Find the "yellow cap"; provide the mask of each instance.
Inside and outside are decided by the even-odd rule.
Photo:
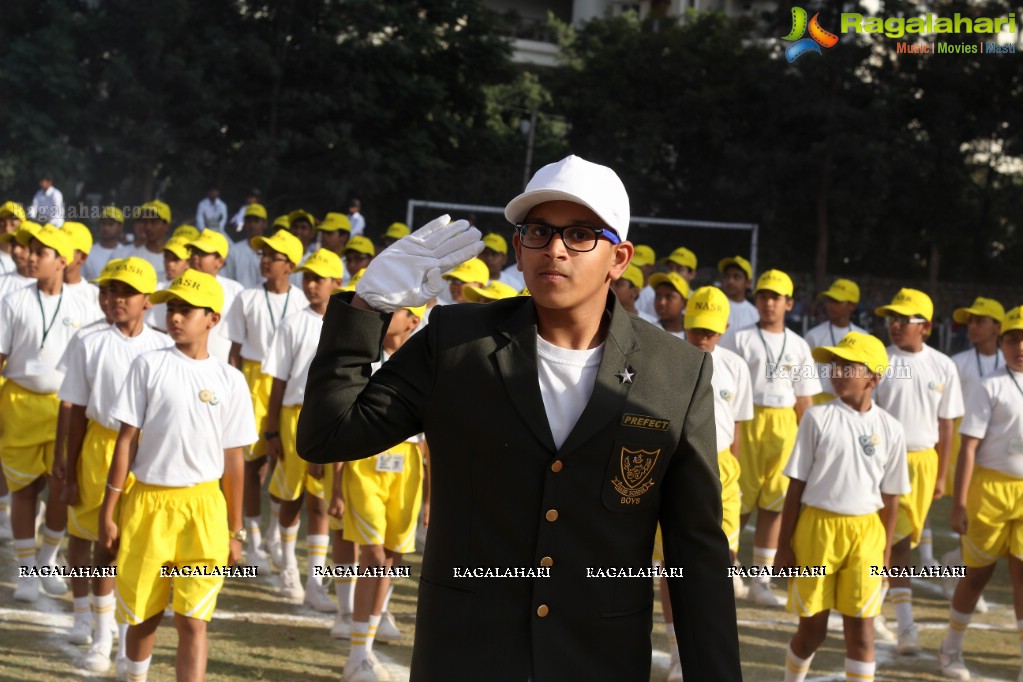
[[[223,290],[216,277],[193,269],[187,269],[182,274],[172,281],[167,289],[157,291],[151,295],[150,300],[155,304],[164,303],[175,298],[180,299],[196,307],[208,308],[219,314],[223,306]]]
[[[288,214],[289,224],[296,222],[298,220],[306,220],[311,226],[315,227],[317,223],[316,218],[310,213],[302,209],[298,209]]]
[[[100,220],[107,219],[124,224],[124,214],[117,206],[107,206],[102,209]]]
[[[630,282],[636,289],[642,289],[644,284],[644,279],[642,271],[635,264],[635,258],[627,267],[620,278]]]
[[[765,272],[759,277],[756,284],[755,291],[765,290],[774,292],[783,296],[790,297],[793,295],[794,287],[791,278],[785,273],[779,270],[772,269]]]
[[[741,256],[737,255],[735,256],[721,259],[718,264],[718,268],[719,272],[724,273],[727,268],[731,266],[740,268],[746,275],[748,280],[752,280],[753,276],[753,272],[752,267],[749,261]]]
[[[991,318],[1000,323],[1005,320],[1005,313],[1004,308],[1001,303],[993,299],[978,297],[970,307],[956,309],[953,313],[953,320],[959,324],[967,324],[971,315],[992,317]]]
[[[1001,326],[1001,334],[1004,334],[1010,331],[1023,330],[1023,307],[1017,306],[1007,312]]]
[[[109,260],[97,278],[90,281],[97,284],[103,284],[108,277],[110,272],[120,263],[127,259],[119,258]]]
[[[145,203],[140,207],[142,212],[153,214],[160,219],[168,223],[171,223],[171,211],[169,205],[159,200],[149,202]]]
[[[667,273],[655,273],[649,278],[648,282],[651,287],[655,287],[661,284],[668,284],[677,290],[681,295],[683,299],[689,299],[691,292],[688,282],[679,274],[671,271]]]
[[[705,329],[722,335],[727,330],[730,306],[727,296],[718,287],[704,286],[694,291],[687,304],[684,325],[685,329]]]
[[[402,238],[410,234],[410,230],[408,226],[403,223],[395,222],[388,227],[384,235],[385,238],[389,238],[397,240]]]
[[[189,244],[190,247],[208,254],[215,253],[219,254],[221,257],[226,258],[229,251],[229,243],[225,235],[219,232],[209,229],[204,229],[196,239],[192,240]]]
[[[89,254],[93,245],[93,238],[91,232],[88,227],[79,222],[65,221],[61,229],[67,234],[74,248],[82,253]]]
[[[23,221],[27,219],[26,213],[23,207],[19,203],[12,201],[8,201],[0,205],[0,218],[14,217]]]
[[[490,280],[489,269],[483,261],[478,258],[472,258],[459,265],[449,272],[443,275],[443,279],[456,279],[463,282],[477,282],[485,284]]]
[[[272,224],[271,228],[282,229],[290,229],[290,218],[286,215],[282,215],[275,218]]]
[[[266,246],[288,257],[289,261],[296,265],[300,265],[304,251],[304,247],[300,239],[291,233],[285,230],[281,230],[269,237],[261,236],[254,237],[249,240],[251,247],[255,249],[261,249]]]
[[[631,263],[639,267],[651,265],[656,262],[656,253],[653,248],[647,245],[635,245],[634,250],[634,254]]]
[[[507,255],[508,251],[508,245],[506,239],[501,235],[494,233],[489,233],[482,238],[485,247],[502,254]]]
[[[352,228],[349,218],[345,214],[336,212],[327,213],[322,223],[316,228],[319,230],[332,232],[340,230],[351,232]]]
[[[8,243],[12,241],[16,241],[22,246],[27,246],[31,240],[32,237],[42,229],[42,225],[32,221],[25,220],[20,224],[18,229],[13,233],[0,234],[0,243]]]
[[[488,285],[481,287],[473,285],[465,286],[462,291],[464,296],[468,301],[478,303],[485,303],[514,297],[519,294],[514,288],[504,283],[497,280],[492,280]]]
[[[812,350],[812,357],[816,362],[825,363],[833,362],[836,358],[855,363],[864,364],[871,372],[883,375],[887,370],[889,363],[887,351],[883,342],[873,335],[852,331],[845,335],[836,346],[821,346]]]
[[[679,247],[673,251],[669,257],[666,260],[691,269],[695,271],[697,268],[697,259],[695,254],[687,248],[683,247]]]
[[[933,315],[933,303],[928,295],[915,289],[905,288],[899,290],[889,305],[876,308],[874,313],[879,316],[894,315],[900,315],[911,316],[918,315],[930,321]]]
[[[184,239],[189,242],[190,242],[196,239],[200,236],[200,231],[194,226],[186,224],[182,224],[173,231],[171,235],[171,239],[178,238]]]
[[[63,257],[69,263],[74,257],[75,248],[69,235],[60,229],[47,223],[34,233],[24,228],[26,223],[23,223],[19,230],[15,233],[17,241],[23,246],[27,246],[34,238],[46,246],[54,249],[58,256]]]
[[[417,307],[406,307],[403,309],[407,310],[421,320],[425,314],[427,306],[425,304]]]
[[[340,280],[343,276],[343,267],[341,259],[337,254],[327,249],[321,248],[309,256],[302,265],[295,270],[295,272],[310,272],[324,278],[332,278]],[[294,239],[298,239],[286,232]]]
[[[819,297],[826,297],[839,302],[859,303],[860,297],[860,291],[858,285],[853,281],[846,279],[837,279],[830,285],[829,289],[819,294]]]
[[[96,281],[106,283],[113,281],[119,281],[127,284],[143,294],[152,294],[157,288],[157,275],[153,265],[143,258],[135,257],[130,257],[123,259],[117,259],[107,266]]]
[[[338,291],[346,292],[355,291],[357,285],[366,270],[365,268],[362,268],[354,275],[347,285],[344,286],[337,290]]]
[[[375,256],[375,247],[370,239],[364,236],[359,235],[351,238],[344,248],[345,251],[354,251],[358,253]]]
[[[266,220],[268,215],[265,207],[258,203],[248,204],[243,217],[254,217]]]
[[[169,251],[181,260],[187,260],[189,257],[188,247],[192,240],[185,237],[180,236],[173,237],[166,242],[163,247],[162,251]]]

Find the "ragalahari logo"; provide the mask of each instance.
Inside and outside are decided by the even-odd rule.
[[[819,14],[815,14],[811,20],[807,23],[807,13],[802,7],[793,7],[791,11],[792,15],[792,25],[790,33],[782,39],[791,43],[784,51],[788,62],[792,63],[805,54],[812,52],[823,55],[821,47],[832,48],[838,43],[839,37],[821,27],[818,20]],[[802,36],[809,30],[810,37],[806,38]]]

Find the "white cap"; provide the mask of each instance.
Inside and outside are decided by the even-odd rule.
[[[615,230],[622,240],[626,240],[630,221],[630,208],[628,196],[624,186],[617,174],[610,168],[587,161],[573,154],[562,160],[539,169],[527,185],[523,193],[511,200],[505,208],[505,216],[513,224],[521,223],[532,208],[545,202],[563,200],[578,203],[588,207],[609,227]]]

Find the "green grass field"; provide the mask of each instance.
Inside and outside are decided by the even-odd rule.
[[[221,595],[210,631],[208,680],[219,682],[249,682],[253,680],[287,680],[334,681],[339,680],[349,643],[330,639],[331,616],[273,598],[271,576],[249,579],[229,579]],[[92,676],[76,666],[85,649],[65,642],[65,634],[71,623],[70,595],[57,599],[43,596],[30,608],[12,600],[14,565],[12,546],[8,543],[0,546],[0,680],[47,681],[62,679],[112,679],[114,675]],[[1020,666],[1020,654],[1007,571],[1003,561],[985,594],[991,606],[988,614],[976,614],[966,638],[966,660],[976,680],[1016,681]],[[927,682],[941,680],[934,653],[943,635],[949,607],[936,580],[914,583],[914,610],[924,650],[919,656],[897,656],[893,644],[878,643],[878,680],[909,680]],[[782,609],[764,609],[740,600],[737,611],[744,676],[746,682],[779,682],[783,677],[784,647],[795,628],[796,619]],[[374,646],[397,680],[407,679],[415,617],[415,576],[419,575],[418,556],[410,556],[413,579],[397,580],[391,608],[405,636],[400,644]],[[814,660],[809,679],[818,682],[843,680],[844,648],[841,631],[832,631]],[[176,637],[171,618],[167,617],[159,632],[149,680],[172,680]],[[956,543],[947,530],[949,499],[938,502],[932,513],[937,557]],[[657,616],[652,638],[654,649],[652,682],[662,682],[669,666],[663,626]],[[745,533],[740,559],[750,564],[751,534]],[[883,611],[894,627],[894,611],[887,604]],[[477,679],[488,680],[487,671],[479,671]],[[304,551],[300,540],[300,561],[304,566]]]

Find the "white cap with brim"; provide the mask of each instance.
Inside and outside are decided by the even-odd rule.
[[[505,216],[513,224],[521,223],[532,208],[545,202],[562,200],[581,204],[591,209],[606,225],[614,230],[624,242],[627,238],[630,220],[630,208],[628,196],[622,181],[610,168],[571,155],[562,160],[539,169],[527,185],[523,193],[511,200],[505,208]]]

